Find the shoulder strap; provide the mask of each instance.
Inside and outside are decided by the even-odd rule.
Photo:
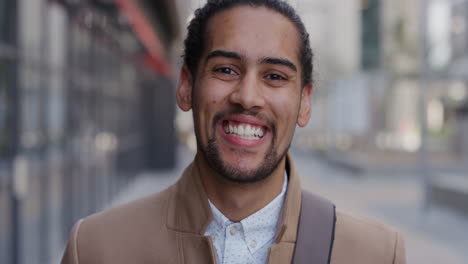
[[[306,191],[302,190],[301,208],[296,245],[294,255],[293,263],[296,264],[329,264],[333,246],[335,226],[336,220],[335,205],[329,201],[323,198]]]

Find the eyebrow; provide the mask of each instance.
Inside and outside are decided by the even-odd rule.
[[[276,64],[283,65],[290,68],[291,69],[296,72],[297,72],[297,68],[290,60],[282,58],[266,57],[259,60],[261,61],[258,61],[262,64]]]
[[[296,72],[297,72],[297,67],[289,60],[284,58],[270,57],[264,57],[259,60],[259,64],[268,64],[283,65],[291,69]],[[217,57],[221,57],[239,60],[243,62],[244,59],[241,55],[235,52],[223,50],[214,50],[207,55],[205,62],[206,62],[213,58]]]
[[[207,57],[205,61],[208,61],[213,58],[218,57],[222,57],[239,60],[243,60],[243,58],[238,53],[229,51],[221,50],[215,50],[211,52],[210,52]]]

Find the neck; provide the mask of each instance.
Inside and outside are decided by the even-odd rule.
[[[195,161],[200,170],[200,176],[207,195],[211,202],[228,218],[234,222],[239,222],[264,207],[280,194],[282,189],[284,179],[285,167],[285,157],[280,163],[273,173],[266,178],[258,182],[250,183],[238,183],[227,180],[216,172],[212,170],[201,153],[197,153]]]

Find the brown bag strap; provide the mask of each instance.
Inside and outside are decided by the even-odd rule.
[[[293,264],[329,264],[333,247],[336,218],[335,205],[326,199],[306,191],[302,190],[301,208],[296,245],[294,255]]]

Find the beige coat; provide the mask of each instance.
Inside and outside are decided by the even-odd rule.
[[[215,251],[210,238],[203,235],[212,218],[211,212],[204,189],[201,182],[197,165],[191,163],[178,182],[164,191],[119,207],[112,209],[81,219],[74,227],[61,264],[148,264],[153,263],[176,264],[199,264],[216,263]],[[330,264],[401,264],[406,263],[403,240],[399,233],[380,223],[346,214],[337,209],[337,218],[334,245]],[[293,256],[300,210],[301,192],[299,178],[289,155],[288,154],[289,172],[289,182],[285,202],[281,216],[276,240],[269,250],[268,264],[290,264]]]

